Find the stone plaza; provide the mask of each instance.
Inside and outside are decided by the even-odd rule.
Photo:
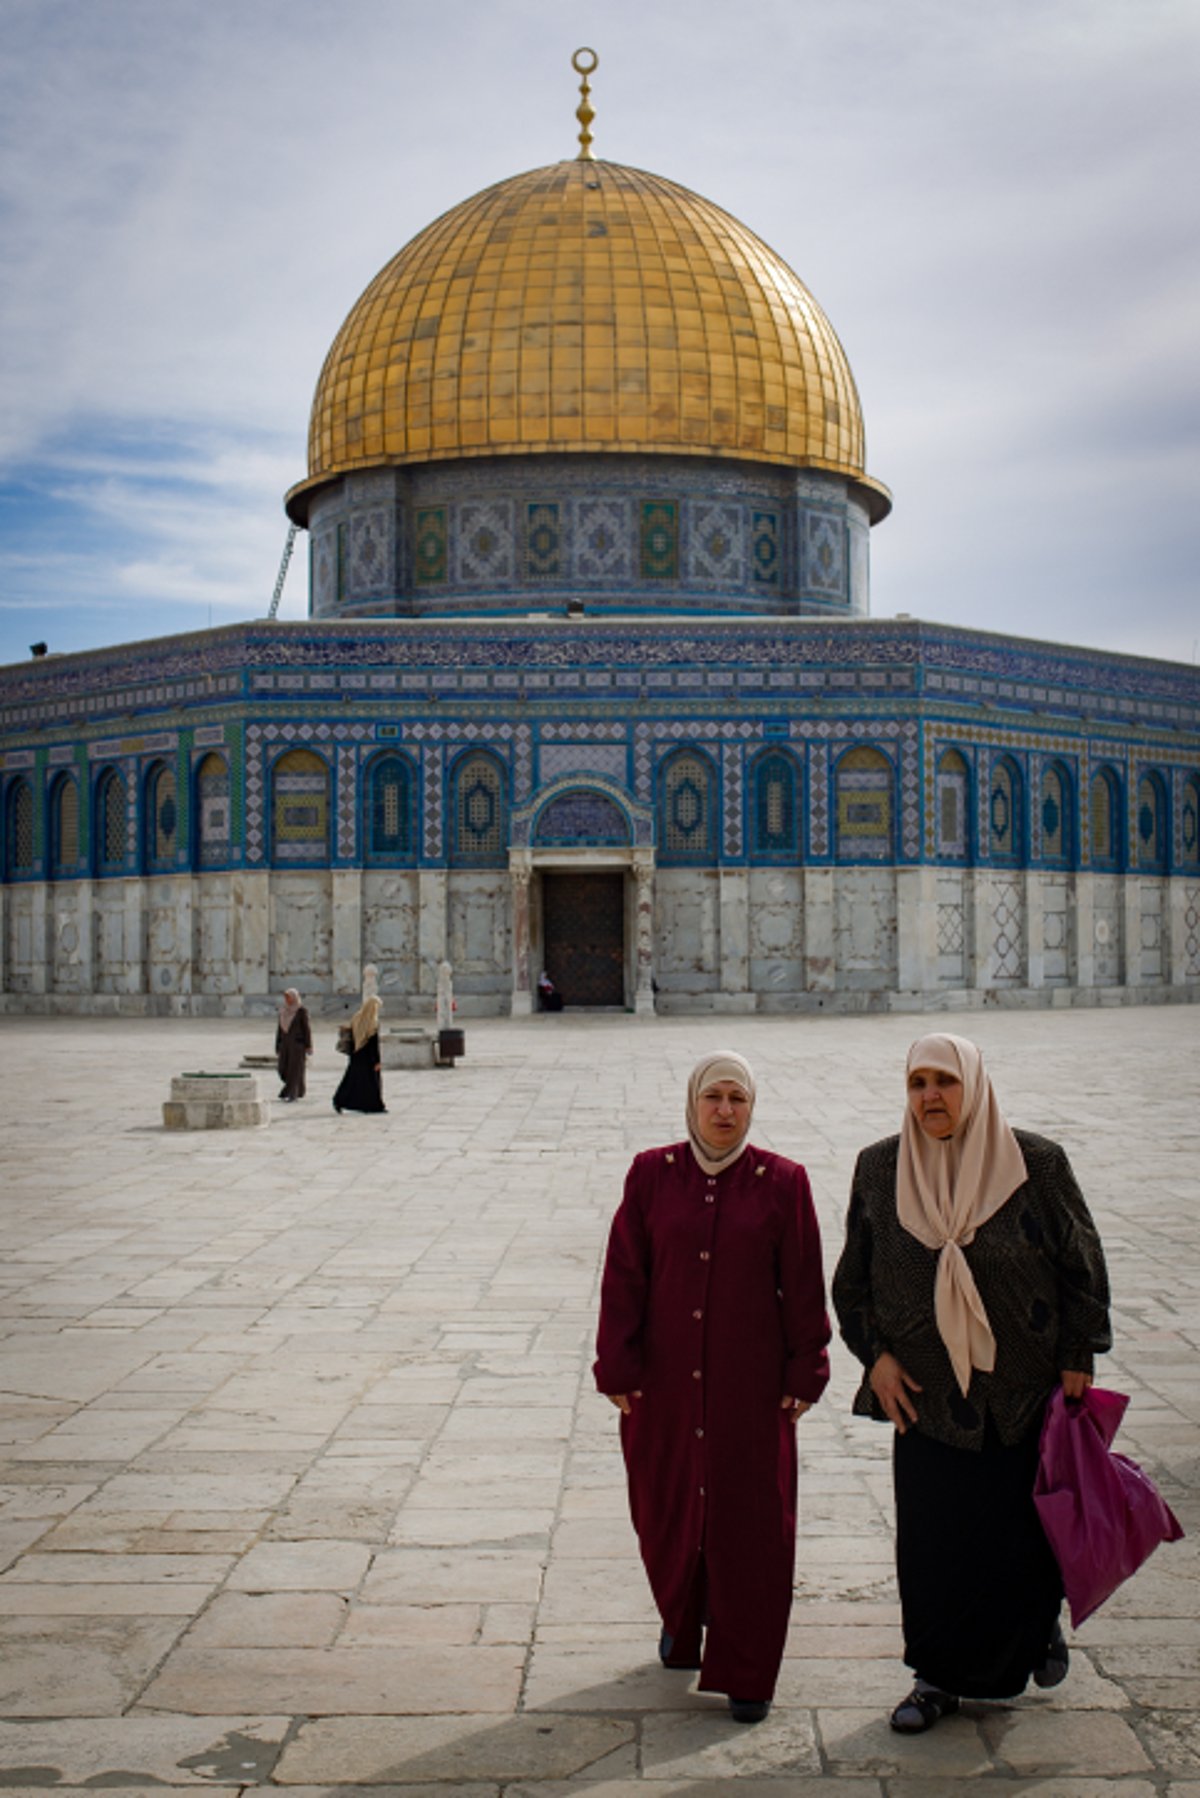
[[[657,1665],[655,1617],[628,1522],[614,1411],[594,1391],[589,1371],[605,1231],[633,1152],[680,1136],[685,1075],[700,1052],[727,1042],[749,1056],[760,1080],[754,1139],[807,1164],[833,1264],[855,1151],[899,1124],[903,1052],[920,1027],[904,1016],[705,1018],[564,1015],[471,1021],[458,1067],[385,1074],[386,1117],[334,1116],[335,1022],[318,1018],[308,1097],[259,1128],[169,1132],[160,1122],[172,1075],[226,1071],[271,1046],[270,1025],[248,1019],[2,1018],[4,1475],[0,1476],[0,1784],[17,1789],[279,1788],[298,1798],[340,1789],[478,1798],[805,1793],[806,1798],[949,1798],[967,1788],[1051,1798],[1200,1798],[1200,1117],[1195,1009],[1164,1007],[972,1014],[1007,1115],[1065,1144],[1110,1252],[1116,1345],[1098,1378],[1132,1397],[1119,1443],[1156,1477],[1189,1535],[1158,1553],[1075,1637],[1067,1684],[1008,1704],[971,1705],[919,1740],[892,1735],[886,1713],[906,1689],[891,1562],[889,1431],[848,1416],[857,1367],[836,1343],[830,1393],[801,1426],[800,1532],[792,1629],[775,1708],[758,1728],[733,1725],[724,1703]]]

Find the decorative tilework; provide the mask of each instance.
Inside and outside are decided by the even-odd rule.
[[[536,845],[624,847],[630,842],[629,821],[621,807],[609,796],[600,792],[577,789],[554,796],[539,812],[534,829],[534,841]]]
[[[425,859],[432,862],[440,862],[443,856],[443,794],[445,749],[439,744],[429,743],[422,750],[423,841]]]
[[[417,585],[429,585],[445,582],[448,577],[448,549],[446,507],[423,507],[417,510],[414,522],[414,574]]]
[[[653,798],[653,772],[651,726],[638,723],[634,730],[634,789],[637,799],[645,804],[651,803]]]
[[[580,500],[576,507],[576,569],[581,580],[600,580],[616,583],[629,582],[633,575],[631,547],[631,502],[615,498],[606,500]]]
[[[1181,783],[1179,810],[1179,861],[1182,868],[1190,870],[1200,867],[1200,779],[1190,776]]]
[[[761,587],[776,588],[781,583],[781,533],[778,513],[773,510],[753,510],[751,517],[751,557],[753,580]]]
[[[626,750],[623,744],[561,743],[543,745],[539,752],[538,762],[541,781],[546,783],[567,774],[588,772],[607,776],[618,782],[624,782],[626,770]]]
[[[640,570],[642,579],[657,580],[664,579],[675,580],[678,576],[678,529],[677,510],[674,502],[648,501],[642,503],[640,515]]]
[[[730,858],[740,858],[743,848],[743,749],[740,744],[726,743],[723,749],[723,773],[722,784],[724,823],[723,834],[723,853]]]
[[[533,734],[529,724],[519,724],[513,733],[513,787],[514,799],[517,804],[525,803],[532,791]]]
[[[453,773],[452,859],[458,864],[491,866],[502,864],[507,856],[508,834],[500,766],[490,754],[477,753],[466,756],[456,764]]]
[[[370,511],[355,513],[350,520],[350,588],[358,597],[386,592],[389,586],[388,553],[390,545],[390,516],[383,508],[375,508]]]
[[[336,832],[337,856],[343,860],[355,860],[357,855],[357,808],[356,751],[353,745],[340,745],[336,753]]]
[[[687,576],[690,580],[709,581],[740,585],[744,578],[744,522],[742,508],[735,504],[693,503],[688,512]]]
[[[810,850],[813,857],[824,858],[830,854],[830,752],[828,744],[817,742],[809,745],[808,754],[809,820]]]
[[[806,515],[805,569],[804,584],[807,588],[833,595],[843,595],[845,588],[845,527],[842,520],[823,513],[810,511]]]
[[[753,765],[750,806],[752,819],[750,853],[752,860],[779,859],[791,862],[798,859],[798,838],[797,769],[793,757],[781,751],[774,751],[759,756]]]
[[[949,750],[943,754],[938,764],[936,779],[936,805],[937,809],[936,834],[937,855],[946,860],[966,861],[968,851],[967,839],[969,778],[966,760],[958,750]]]
[[[457,509],[454,537],[456,563],[455,576],[460,583],[487,586],[510,581],[513,575],[515,556],[513,514],[511,502],[498,501],[493,503],[463,502]]]
[[[562,550],[558,502],[531,502],[526,505],[526,566],[528,578],[538,580],[558,578],[561,574]]]
[[[887,758],[879,750],[861,747],[849,751],[839,759],[836,772],[837,804],[836,823],[837,853],[840,860],[888,860],[892,854],[892,805],[893,769]]]

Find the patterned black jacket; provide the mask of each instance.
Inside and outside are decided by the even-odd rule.
[[[1032,1427],[1063,1370],[1093,1371],[1093,1357],[1111,1347],[1108,1282],[1102,1246],[1064,1150],[1053,1141],[1016,1130],[1029,1178],[979,1230],[965,1252],[998,1345],[993,1373],[974,1371],[967,1395],[962,1395],[934,1320],[935,1253],[900,1226],[896,1210],[897,1135],[866,1148],[859,1156],[852,1183],[845,1246],[833,1277],[832,1296],[844,1341],[868,1371],[881,1353],[890,1351],[924,1390],[914,1397],[921,1431],[951,1446],[981,1449],[987,1413],[1005,1444],[1014,1444]],[[853,1404],[854,1413],[888,1421],[865,1376]]]

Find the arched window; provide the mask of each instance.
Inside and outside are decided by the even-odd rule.
[[[751,781],[753,859],[797,862],[799,857],[797,787],[797,772],[793,757],[781,751],[767,751],[753,763]]]
[[[1181,814],[1181,869],[1192,873],[1200,868],[1200,774],[1188,775],[1183,784]]]
[[[195,802],[196,864],[201,868],[226,866],[231,858],[231,805],[229,768],[225,758],[216,752],[210,752],[200,762],[195,775]]]
[[[1091,867],[1100,872],[1119,870],[1123,838],[1119,784],[1113,771],[1105,766],[1096,770],[1091,779],[1089,797],[1089,835]]]
[[[508,835],[503,772],[495,758],[484,752],[473,752],[461,758],[453,770],[451,859],[460,866],[503,866],[507,857]]]
[[[890,861],[893,851],[893,772],[891,763],[883,753],[873,748],[859,747],[845,753],[836,766],[836,850],[838,861]]]
[[[125,873],[129,841],[127,791],[125,780],[118,770],[109,768],[101,772],[95,791],[95,826],[93,834],[95,865],[98,873]]]
[[[277,760],[272,771],[272,858],[277,865],[320,864],[329,860],[329,769],[325,761],[313,751],[298,749],[286,753]]]
[[[1168,814],[1164,782],[1156,772],[1149,772],[1140,779],[1137,792],[1136,829],[1137,863],[1140,872],[1166,873],[1168,865]]]
[[[176,774],[166,763],[158,762],[151,766],[144,781],[145,802],[143,810],[143,861],[146,869],[153,872],[174,869],[178,822]]]
[[[659,813],[659,856],[664,863],[695,865],[709,863],[715,859],[716,847],[715,769],[709,759],[699,752],[684,750],[671,755],[664,764],[660,785],[661,801]]]
[[[6,856],[9,875],[20,875],[32,873],[34,864],[34,814],[32,790],[27,779],[18,778],[9,785],[7,793],[6,839]]]
[[[944,751],[938,762],[936,780],[936,836],[938,856],[944,860],[966,862],[968,858],[970,837],[968,804],[969,796],[969,771],[966,759],[957,749]]]
[[[992,767],[988,813],[989,835],[989,851],[992,861],[1017,865],[1021,861],[1024,836],[1022,808],[1022,783],[1019,769],[1010,757],[1002,757]]]
[[[50,795],[50,865],[52,878],[70,877],[79,873],[79,788],[73,776],[62,773],[57,779]]]
[[[1070,776],[1065,767],[1056,763],[1044,769],[1041,782],[1040,813],[1041,837],[1041,858],[1048,866],[1070,867],[1073,856],[1073,829]]]
[[[398,754],[388,753],[373,760],[368,766],[365,787],[365,861],[375,864],[399,864],[413,859],[414,841],[412,810],[413,779],[410,761]]]

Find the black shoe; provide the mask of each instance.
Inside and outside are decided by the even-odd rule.
[[[342,1108],[336,1100],[332,1100],[333,1108],[338,1115],[342,1115]]]
[[[900,1733],[913,1734],[922,1733],[932,1728],[942,1717],[958,1711],[960,1702],[957,1697],[930,1686],[922,1688],[919,1684],[892,1712],[890,1718],[891,1728]]]
[[[1060,1623],[1056,1620],[1043,1664],[1035,1668],[1032,1675],[1035,1685],[1042,1689],[1050,1689],[1062,1683],[1069,1669],[1069,1650],[1063,1636]]]
[[[698,1653],[696,1658],[673,1658],[674,1638],[665,1629],[660,1633],[659,1650],[659,1658],[664,1667],[674,1670],[699,1670],[700,1664]]]
[[[770,1701],[738,1699],[731,1696],[728,1701],[731,1716],[734,1721],[745,1724],[755,1724],[765,1719],[770,1709]]]

